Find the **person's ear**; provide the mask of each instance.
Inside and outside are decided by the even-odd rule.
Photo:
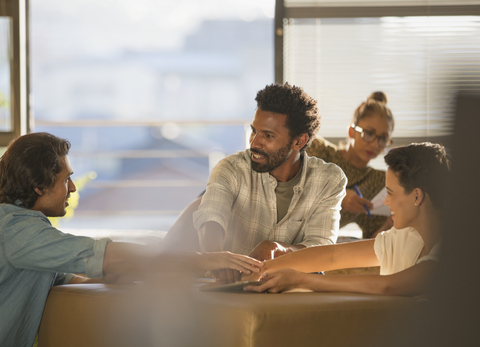
[[[414,190],[415,202],[415,206],[420,206],[423,202],[425,198],[425,194],[423,190],[419,188],[415,188]]]
[[[307,143],[309,139],[309,138],[308,134],[304,133],[297,137],[293,142],[294,148],[298,150],[299,150],[304,147]]]
[[[34,188],[34,190],[39,196],[43,196],[44,192],[45,191],[43,191],[38,188]]]

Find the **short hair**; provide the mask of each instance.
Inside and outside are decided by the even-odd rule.
[[[286,127],[289,131],[290,139],[293,139],[305,133],[309,136],[309,140],[301,150],[302,152],[308,148],[315,137],[320,127],[320,118],[317,106],[317,101],[304,92],[302,88],[285,83],[284,85],[278,84],[267,85],[264,89],[259,91],[255,99],[257,102],[257,108],[266,111],[286,115]]]
[[[47,133],[32,133],[20,137],[12,141],[9,145],[6,151],[0,159],[0,202],[5,203],[14,203],[19,199],[25,208],[32,208],[39,196],[35,191],[35,187],[42,191],[51,187],[55,184],[56,176],[63,168],[59,157],[68,155],[71,145],[69,141]]]
[[[358,122],[363,119],[374,115],[378,115],[387,121],[389,125],[390,132],[393,132],[394,126],[394,120],[393,115],[390,109],[386,106],[388,99],[385,93],[379,91],[371,93],[367,100],[359,105],[354,112],[351,123],[358,126]]]
[[[409,145],[391,149],[385,157],[385,161],[389,169],[395,173],[399,181],[399,183],[405,190],[407,194],[411,192],[416,188],[422,189],[424,193],[428,194],[433,204],[437,208],[443,208],[445,204],[445,193],[446,183],[449,177],[450,171],[450,161],[443,145],[426,142],[424,143],[414,143]]]

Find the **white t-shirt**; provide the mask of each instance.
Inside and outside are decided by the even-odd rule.
[[[380,275],[387,275],[399,272],[424,261],[430,260],[439,261],[440,243],[439,241],[431,250],[429,254],[419,259],[419,255],[421,254],[424,244],[422,237],[414,228],[409,227],[398,230],[394,228],[381,233],[375,238],[374,249],[377,257],[380,263]]]

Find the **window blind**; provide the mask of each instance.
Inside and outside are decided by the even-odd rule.
[[[453,5],[457,6],[472,5],[476,5],[480,4],[480,0],[283,0],[285,7],[307,7],[311,6],[318,7],[351,7],[360,6],[364,7],[377,6],[399,6],[403,7],[412,6],[446,6]]]
[[[480,16],[384,16],[380,17],[338,18],[283,18],[283,82],[301,86],[312,96],[318,100],[322,122],[321,135],[325,137],[344,137],[355,108],[373,91],[382,90],[389,98],[388,104],[395,117],[394,137],[425,138],[449,135],[452,131],[452,112],[455,93],[459,89],[476,90],[480,84]],[[296,3],[292,0],[287,0],[286,5]],[[335,2],[335,6],[339,6],[340,2]]]

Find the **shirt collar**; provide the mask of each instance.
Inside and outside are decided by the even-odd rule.
[[[18,200],[15,200],[14,205],[18,206],[22,206],[23,204],[23,203],[20,199],[16,199]]]

